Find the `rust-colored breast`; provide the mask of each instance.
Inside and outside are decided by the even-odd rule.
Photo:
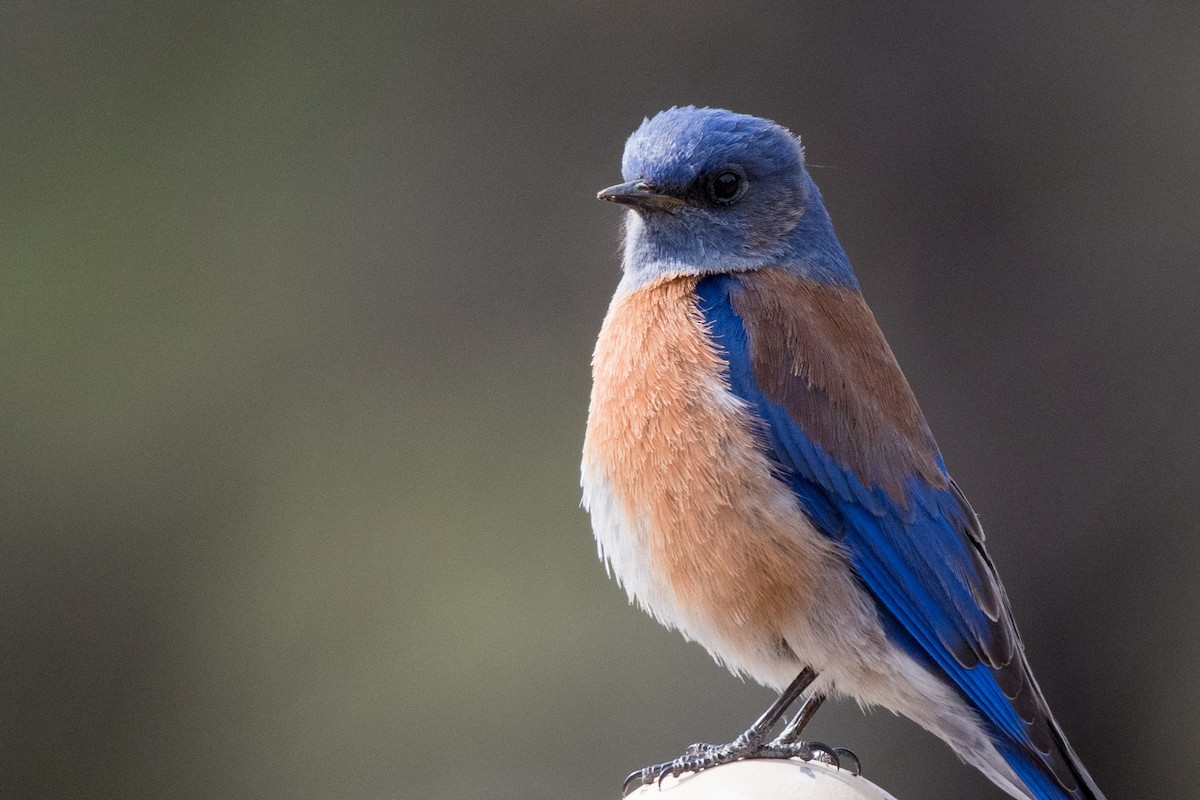
[[[710,339],[697,306],[694,277],[669,278],[615,298],[603,326],[593,361],[594,383],[584,456],[585,466],[606,481],[631,524],[629,536],[641,536],[654,572],[666,581],[682,613],[699,615],[727,636],[761,634],[786,630],[807,608],[824,572],[842,559],[835,546],[811,528],[790,492],[775,476],[756,439],[754,421],[746,407],[728,389],[727,366]]]

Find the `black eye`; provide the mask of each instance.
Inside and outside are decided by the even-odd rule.
[[[744,193],[746,182],[741,172],[733,169],[724,169],[716,174],[709,182],[709,195],[714,202],[723,205],[729,205],[735,202]]]

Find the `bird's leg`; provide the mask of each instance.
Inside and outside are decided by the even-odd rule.
[[[800,739],[803,730],[827,698],[823,693],[814,693],[807,697],[799,710],[776,738],[764,746],[756,757],[765,758],[800,758],[805,761],[815,759],[839,768],[844,760],[852,762],[851,772],[857,776],[861,771],[861,762],[851,750],[839,747],[832,748],[819,742],[805,742]]]
[[[773,741],[767,745],[768,734],[818,675],[811,668],[805,667],[797,677],[755,722],[732,742],[722,745],[694,744],[688,748],[684,755],[671,761],[645,768],[629,775],[624,784],[623,794],[627,796],[638,787],[660,781],[668,775],[676,777],[686,772],[694,772],[745,758],[769,757],[790,758],[793,754],[783,755],[782,750],[777,756],[773,750],[777,742],[782,747],[800,747],[799,743]],[[811,697],[787,727],[785,733],[798,723],[796,735],[820,705],[820,700],[813,704]],[[833,751],[816,743],[809,743],[805,746],[807,755],[795,752],[796,756],[810,761],[817,753],[823,753],[837,762]]]
[[[824,694],[815,693],[807,697],[799,710],[793,718],[774,741],[773,744],[792,744],[798,741],[802,732],[826,698]]]

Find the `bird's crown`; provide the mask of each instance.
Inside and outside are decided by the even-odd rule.
[[[798,139],[785,128],[769,120],[720,109],[686,106],[671,108],[645,120],[627,141],[622,162],[622,172],[625,180],[643,179],[662,189],[685,189],[706,172],[714,172],[728,165],[737,165],[747,172],[747,180],[761,179],[783,172],[800,170],[804,164],[803,151]]]
[[[722,273],[776,266],[852,287],[857,283],[833,232],[819,192],[805,168],[803,150],[798,139],[785,128],[768,120],[718,108],[674,107],[646,119],[627,141],[621,165],[625,182],[601,191],[598,197],[632,208],[627,218],[624,263],[628,288],[665,275]]]

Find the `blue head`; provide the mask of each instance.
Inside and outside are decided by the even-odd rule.
[[[666,274],[713,274],[776,266],[798,271],[819,280],[856,286],[854,275],[835,236],[819,192],[805,168],[803,148],[788,130],[768,120],[723,110],[689,107],[672,108],[646,120],[628,139],[621,166],[625,183],[601,191],[598,197],[629,206],[624,256],[626,282],[636,285]]]

